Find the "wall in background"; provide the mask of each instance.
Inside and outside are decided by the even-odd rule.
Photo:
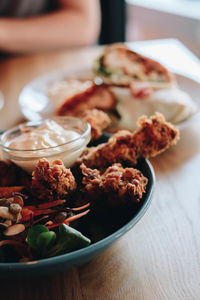
[[[168,0],[147,0],[149,1],[141,0],[127,0],[127,15],[126,38],[127,41],[133,41],[164,38],[176,38],[181,41],[200,58],[200,1],[174,0],[175,2]],[[176,1],[177,5],[174,5]],[[187,10],[187,4],[189,7]]]

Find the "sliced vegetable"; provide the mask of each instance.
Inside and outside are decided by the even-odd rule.
[[[51,214],[57,212],[57,210],[55,210],[47,209],[41,210],[37,209],[39,210],[34,210],[33,213],[34,216],[44,215],[47,214]]]
[[[90,205],[89,201],[88,203],[82,206],[75,208],[70,209],[73,211],[77,211],[82,210],[90,206]]]
[[[86,247],[90,245],[91,241],[80,232],[71,227],[66,225],[67,224],[61,224],[59,228],[58,237],[56,243],[50,250],[47,254],[48,256],[52,256],[60,254],[66,253],[80,249]]]
[[[62,204],[66,202],[66,200],[55,200],[57,201],[53,201],[45,203],[40,204],[37,206],[28,206],[24,207],[27,208],[31,210],[44,209],[45,209],[57,206]]]
[[[47,225],[48,229],[54,228],[59,226],[63,224],[69,225],[69,223],[78,219],[87,214],[90,210],[87,210],[83,212],[76,215],[74,215],[72,216],[67,218],[61,222],[57,223],[53,223],[49,225]]]
[[[88,213],[90,210],[87,210],[83,212],[73,216],[66,219],[65,219],[64,223],[68,223],[80,218]]]
[[[12,197],[14,193],[19,192],[20,192],[25,188],[22,186],[14,186],[10,187],[0,187],[0,198],[6,197],[4,198]]]
[[[15,224],[10,226],[2,233],[6,236],[13,236],[17,235],[21,233],[25,230],[25,228],[24,224]]]
[[[33,213],[33,211],[29,209],[24,207],[21,212],[22,216],[22,217],[21,221],[25,221],[23,222],[28,221],[29,221],[31,216]]]

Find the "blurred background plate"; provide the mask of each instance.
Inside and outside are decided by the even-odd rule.
[[[48,94],[50,89],[53,84],[58,83],[63,80],[71,78],[89,77],[93,74],[90,68],[85,66],[81,67],[77,67],[73,67],[73,69],[61,69],[54,71],[50,73],[47,73],[35,79],[28,84],[24,87],[19,95],[19,104],[21,111],[25,118],[32,121],[39,120],[52,116],[55,112],[55,108],[58,106],[58,102],[54,101],[50,99]]]
[[[24,87],[19,95],[19,104],[21,111],[25,118],[32,121],[44,119],[53,115],[55,112],[56,107],[60,104],[60,97],[56,98],[57,97],[49,97],[49,89],[56,83],[62,82],[66,79],[73,78],[89,78],[92,74],[91,68],[85,66],[81,67],[77,67],[72,69],[63,69],[57,70],[53,72],[45,74],[35,79],[28,84]],[[176,74],[177,81],[180,88],[181,89],[189,94],[193,100],[197,105],[200,109],[200,86],[199,82],[192,79],[188,77]]]

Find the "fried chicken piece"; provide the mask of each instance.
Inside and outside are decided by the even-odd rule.
[[[82,182],[84,186],[83,190],[91,196],[91,199],[97,199],[98,196],[101,201],[102,198],[106,200],[107,203],[112,206],[116,206],[123,205],[129,203],[135,202],[139,202],[145,190],[148,180],[139,170],[132,168],[123,168],[121,164],[117,163],[109,167],[101,174],[99,170],[87,168],[83,163],[80,167],[84,176]]]
[[[58,160],[53,161],[51,165],[48,160],[44,159],[40,159],[33,173],[31,188],[31,194],[38,199],[44,201],[50,201],[63,198],[76,189],[76,184],[75,179],[73,175],[70,170],[71,169],[66,169],[62,161],[58,159]]]
[[[94,109],[90,110],[87,110],[82,114],[79,116],[88,122],[91,126],[91,139],[98,139],[102,134],[102,130],[106,129],[110,124],[111,122],[111,120],[108,115],[104,112],[100,110]]]
[[[172,145],[176,143],[179,137],[179,131],[174,126],[167,122],[165,120],[162,114],[156,112],[156,115],[149,118],[149,119],[145,116],[141,117],[138,121],[139,128],[133,133],[125,130],[120,131],[115,134],[109,139],[107,143],[101,144],[99,146],[91,148],[87,148],[80,159],[78,161],[79,164],[84,163],[87,167],[94,168],[102,168],[114,163],[121,163],[126,162],[132,165],[136,165],[138,158],[147,158],[155,156],[164,151]]]

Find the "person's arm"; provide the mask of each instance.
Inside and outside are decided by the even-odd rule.
[[[57,11],[40,16],[20,19],[4,18],[0,18],[0,50],[11,52],[16,52],[20,53],[25,52],[31,52],[55,49],[59,49],[68,47],[89,45],[95,42],[98,38],[100,27],[100,9],[98,0],[58,0],[60,7]]]

